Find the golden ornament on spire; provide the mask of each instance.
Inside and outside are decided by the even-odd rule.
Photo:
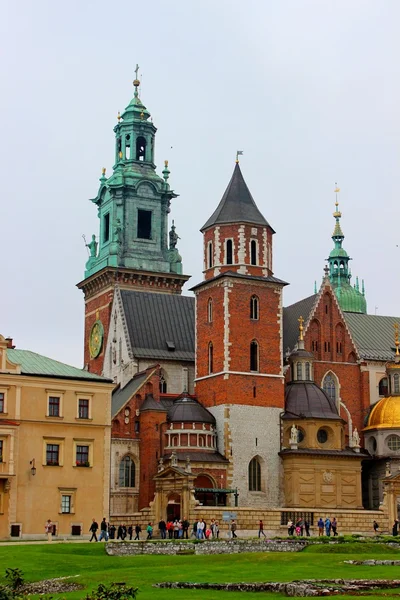
[[[299,324],[299,341],[303,341],[303,336],[304,326],[303,328],[304,319],[301,315],[298,320]]]
[[[106,169],[104,166],[102,169],[102,174],[104,177],[106,173]]]
[[[118,116],[117,114],[118,123],[121,119],[120,111],[118,111]]]
[[[165,168],[168,168],[168,163],[169,165],[168,160],[165,160],[164,162]]]
[[[398,323],[396,323],[394,324],[395,336],[396,355],[396,356],[400,356],[399,345],[400,347],[399,334],[399,327]]]

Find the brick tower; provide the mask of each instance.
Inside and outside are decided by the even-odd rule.
[[[240,506],[278,506],[280,499],[279,486],[275,485],[282,473],[278,454],[280,447],[280,414],[284,408],[284,384],[282,358],[282,289],[285,283],[272,275],[272,242],[273,230],[257,207],[244,180],[237,160],[231,180],[216,210],[202,228],[204,239],[204,281],[193,288],[196,296],[196,373],[195,388],[198,399],[216,418],[220,452],[230,460],[228,485],[238,489]]]
[[[167,160],[161,178],[156,172],[154,161],[154,150],[156,129],[146,108],[139,97],[138,90],[140,83],[137,76],[133,83],[135,89],[133,98],[114,127],[115,137],[115,162],[112,175],[106,179],[104,168],[97,196],[91,201],[98,207],[99,227],[98,240],[94,234],[87,245],[91,255],[86,264],[85,279],[76,286],[83,291],[85,298],[84,362],[90,371],[99,374],[103,371],[104,356],[109,328],[111,308],[115,287],[179,294],[189,277],[182,274],[182,260],[176,247],[178,237],[173,223],[168,237],[168,216],[171,199],[177,197],[168,183],[169,173]]]

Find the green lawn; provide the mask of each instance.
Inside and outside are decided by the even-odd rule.
[[[152,587],[152,583],[164,581],[230,582],[247,581],[288,581],[305,578],[373,578],[390,579],[399,577],[399,567],[382,566],[370,567],[343,564],[343,560],[375,558],[400,559],[400,552],[380,546],[365,545],[363,552],[361,544],[311,547],[300,553],[274,553],[206,556],[163,556],[111,557],[105,554],[104,544],[53,544],[0,546],[0,570],[4,572],[6,567],[19,568],[24,572],[27,581],[36,581],[48,578],[80,574],[76,580],[86,585],[86,590],[93,589],[98,583],[123,582],[139,587],[138,600],[179,600],[208,598],[206,600],[249,600],[263,597],[284,598],[278,594],[227,592],[216,592],[201,590],[165,590]],[[85,597],[85,591],[63,594],[66,600]],[[392,591],[384,597],[400,599],[400,594]],[[367,597],[376,598],[376,592]],[[339,596],[343,599],[353,596]]]

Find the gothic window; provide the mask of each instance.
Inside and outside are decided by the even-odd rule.
[[[210,241],[208,242],[207,253],[207,266],[208,268],[212,268],[213,264],[213,246],[212,241]]]
[[[324,377],[323,384],[323,389],[329,398],[336,402],[337,394],[337,382],[333,375],[329,373]]]
[[[208,369],[210,374],[213,373],[213,345],[211,341],[208,346],[208,365],[209,369]]]
[[[136,160],[139,161],[143,161],[145,160],[146,148],[146,141],[144,137],[141,136],[137,138],[136,145]]]
[[[159,384],[159,391],[164,394],[167,393],[167,382],[164,376],[164,373],[162,373],[160,377]]]
[[[312,351],[317,354],[317,357],[319,357],[320,343],[320,326],[318,321],[317,320],[313,320],[310,325],[311,345]]]
[[[119,487],[135,487],[135,464],[130,456],[126,456],[120,461],[119,470]]]
[[[253,458],[249,463],[248,472],[248,477],[249,491],[261,491],[261,467],[260,463],[257,458]]]
[[[305,364],[305,379],[308,381],[312,380],[311,379],[311,372],[310,363],[308,362],[306,363]]]
[[[253,340],[250,345],[250,371],[258,371],[259,369],[259,349],[257,341]]]
[[[152,212],[147,210],[138,209],[137,237],[141,239],[152,239]]]
[[[233,243],[231,239],[228,239],[226,242],[226,264],[229,265],[233,264]]]
[[[336,327],[335,331],[336,343],[336,351],[337,357],[339,360],[343,360],[344,350],[344,328],[343,326],[340,322]]]
[[[209,298],[208,300],[207,311],[207,315],[208,321],[210,324],[213,320],[213,302],[211,298]]]
[[[302,364],[301,362],[297,362],[296,366],[297,374],[297,381],[302,380]]]
[[[250,319],[254,320],[258,320],[259,318],[259,300],[257,296],[253,295],[250,300]]]
[[[105,243],[109,241],[110,235],[110,213],[106,213],[103,218],[103,242]]]
[[[388,393],[388,379],[385,377],[381,379],[379,383],[379,396],[386,396]]]
[[[178,436],[173,436],[172,441],[172,446],[177,447],[178,445]]]
[[[397,373],[393,375],[393,385],[395,395],[400,393],[400,377],[398,373]]]
[[[257,265],[257,241],[255,240],[251,240],[250,247],[250,253],[251,265]]]

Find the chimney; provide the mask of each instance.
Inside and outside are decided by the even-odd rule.
[[[8,338],[5,338],[6,343],[7,341],[7,348],[12,349],[16,348],[15,347],[15,345],[13,345],[13,339],[11,337],[6,337]]]

